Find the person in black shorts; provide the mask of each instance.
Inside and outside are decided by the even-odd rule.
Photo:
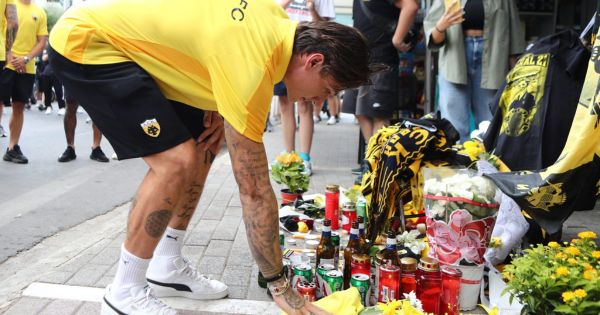
[[[9,145],[2,160],[20,164],[28,164],[28,159],[22,152],[18,144],[23,126],[25,105],[32,93],[35,76],[35,66],[32,59],[41,53],[46,44],[48,35],[45,11],[29,0],[17,0],[17,6],[19,25],[19,31],[12,48],[9,62],[0,75],[0,100],[5,100],[10,96],[12,100],[12,111],[9,126],[10,130]]]
[[[75,146],[74,147],[75,131],[77,124],[77,111],[79,104],[76,99],[69,94],[65,92],[66,108],[64,118],[64,129],[67,143],[67,147],[58,159],[58,162],[68,162],[76,159]],[[109,162],[109,160],[101,149],[100,144],[102,138],[102,134],[95,124],[92,121],[93,137],[92,152],[91,150],[90,159],[100,162]]]
[[[6,32],[0,32],[0,47],[6,47],[6,50],[2,49],[0,52],[0,69],[4,69],[6,62],[6,51],[10,51],[15,38],[18,27],[18,20],[17,16],[16,7],[14,3],[9,4],[5,2],[6,4],[4,8],[4,15],[5,17],[4,22],[7,28]],[[0,99],[0,137],[6,137],[6,132],[1,124],[1,120],[3,115],[4,105],[6,101],[4,99]]]

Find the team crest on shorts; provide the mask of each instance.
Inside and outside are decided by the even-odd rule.
[[[161,130],[160,129],[160,125],[157,120],[154,117],[153,119],[149,119],[140,124],[144,131],[148,136],[153,137],[155,138],[159,136]]]

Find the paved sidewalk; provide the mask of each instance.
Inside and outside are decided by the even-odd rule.
[[[104,287],[112,280],[124,235],[125,224],[130,204],[126,203],[110,212],[48,238],[30,250],[23,252],[0,265],[0,314],[79,314],[83,315],[98,314]],[[196,301],[174,298],[166,301],[186,314],[279,314],[278,310],[265,291],[257,286],[257,268],[252,259],[246,239],[239,198],[228,155],[218,156],[208,178],[202,200],[193,219],[182,251],[198,265],[200,271],[224,282],[230,286],[230,296],[226,299],[215,301]],[[341,124],[329,127],[323,122],[316,125],[312,156],[314,165],[309,193],[323,192],[326,184],[335,183],[348,187],[353,183],[354,176],[350,174],[350,169],[355,167],[358,142],[358,127],[348,119]],[[575,213],[565,224],[565,238],[569,238],[584,230],[593,230],[600,235],[600,210]],[[281,129],[278,125],[272,133],[265,134],[265,143],[270,162],[282,150]],[[276,193],[281,186],[273,183]]]
[[[124,236],[126,219],[130,204],[126,203],[110,212],[47,239],[30,250],[22,253],[0,265],[0,314],[97,314],[104,287],[112,281]],[[184,314],[279,314],[278,309],[263,289],[257,286],[258,268],[254,263],[247,243],[238,192],[228,155],[224,154],[217,158],[207,180],[202,199],[190,225],[183,250],[187,257],[197,264],[200,271],[229,285],[230,293],[227,299],[216,301],[194,301],[186,299],[168,299],[168,303],[182,310]],[[323,192],[327,184],[336,183],[346,187],[353,183],[354,177],[349,170],[357,166],[358,126],[354,125],[350,117],[340,124],[328,127],[324,121],[316,125],[313,146],[313,173],[309,193]],[[264,140],[270,162],[283,149],[281,127],[276,125],[273,132],[265,134]],[[276,194],[281,187],[273,182]]]

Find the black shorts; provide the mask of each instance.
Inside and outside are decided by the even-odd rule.
[[[153,79],[145,70],[133,62],[99,65],[84,65],[72,62],[51,48],[49,52],[50,62],[57,76],[71,96],[79,101],[96,125],[111,143],[119,159],[142,157],[161,152],[176,146],[188,140],[197,138],[204,130],[203,122],[204,112],[194,107],[166,99]]]
[[[0,74],[0,100],[7,100],[11,98],[13,102],[20,102],[25,103],[29,100],[33,90],[33,86],[35,78],[35,74],[23,73],[18,73],[12,69],[4,68]]]
[[[388,70],[377,73],[371,77],[372,85],[359,87],[356,96],[356,115],[374,118],[390,118],[399,108],[399,86],[398,67],[396,66]]]

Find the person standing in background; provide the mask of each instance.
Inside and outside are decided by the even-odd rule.
[[[21,164],[28,164],[28,159],[22,152],[18,144],[23,126],[25,104],[32,92],[35,75],[35,66],[32,59],[41,53],[46,44],[48,36],[46,17],[45,11],[30,0],[20,0],[16,2],[19,25],[19,30],[11,50],[8,54],[9,61],[0,75],[0,101],[12,96],[12,111],[9,126],[10,131],[9,140],[9,146],[2,160]]]
[[[366,143],[384,125],[389,124],[389,120],[398,109],[399,99],[399,60],[398,51],[407,52],[411,47],[406,38],[413,23],[414,18],[418,11],[419,6],[416,0],[397,0],[393,1],[381,0],[353,0],[353,14],[354,26],[363,33],[369,42],[373,58],[372,62],[385,64],[390,68],[386,71],[377,73],[371,78],[372,85],[344,91],[343,112],[355,114],[359,122],[362,134]]]
[[[10,51],[17,33],[18,27],[18,20],[15,2],[15,0],[0,0],[0,8],[4,8],[4,13],[5,19],[0,19],[0,68],[4,68],[6,64],[7,51]],[[1,124],[1,120],[3,113],[4,106],[3,99],[0,99],[0,137],[6,137],[5,130]],[[1,48],[5,46],[5,50]]]
[[[493,118],[489,106],[509,69],[509,64],[513,65],[516,60],[516,56],[524,51],[525,43],[520,23],[518,10],[513,0],[454,0],[445,5],[443,0],[438,0],[433,2],[424,21],[424,29],[428,48],[439,52],[439,74],[438,78],[439,90],[439,108],[443,117],[449,120],[459,132],[461,143],[469,139],[470,118],[472,114],[476,127],[481,122]]]
[[[335,10],[333,0],[281,0],[280,4],[285,9],[291,21],[309,21],[330,20],[335,18]],[[312,164],[310,154],[314,131],[313,110],[313,106],[321,107],[322,104],[313,104],[313,101],[307,100],[298,100],[299,129],[300,139],[300,148],[299,155],[304,161],[305,173],[312,176]],[[295,140],[296,124],[294,103],[289,100],[287,96],[287,90],[284,82],[279,82],[274,89],[274,94],[278,97],[281,113],[281,120],[285,149],[289,152],[295,151]]]

